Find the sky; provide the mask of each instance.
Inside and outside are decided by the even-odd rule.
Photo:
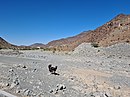
[[[93,30],[100,26],[109,21],[117,15],[121,13],[126,14],[130,14],[130,0],[0,0],[0,36],[9,42],[16,45],[30,45],[34,43],[43,43],[45,44],[51,41],[76,35],[84,31]]]

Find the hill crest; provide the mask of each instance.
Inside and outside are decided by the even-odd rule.
[[[84,42],[89,43],[96,43],[100,46],[109,46],[114,44],[119,43],[125,42],[130,43],[130,15],[120,14],[118,15],[108,22],[103,25],[92,31],[87,31],[83,33],[81,33],[75,36],[63,39],[57,40],[52,41],[47,44],[47,47],[51,48],[55,48],[57,50],[62,51],[60,50],[64,51],[68,51],[66,50],[70,51],[72,50],[79,45]]]

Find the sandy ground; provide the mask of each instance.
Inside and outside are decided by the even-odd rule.
[[[39,50],[35,50],[37,51],[20,51],[21,53],[20,54],[14,53],[4,53],[0,54],[0,90],[9,93],[18,97],[130,97],[130,57],[121,57],[113,56],[109,57],[106,55],[100,55],[102,54],[90,56],[80,56],[79,54],[65,53],[58,53],[46,52]],[[57,71],[58,75],[51,74],[48,69],[48,64],[52,64],[54,66],[58,66]],[[1,92],[0,97],[5,97]],[[9,51],[5,51],[3,52],[7,52]]]

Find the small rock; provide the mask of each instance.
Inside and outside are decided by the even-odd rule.
[[[109,97],[106,93],[106,95],[102,92],[96,91],[98,92],[91,92],[88,97]],[[110,97],[111,97],[111,96],[110,95]]]
[[[21,67],[21,64],[18,64],[17,67]]]
[[[107,93],[104,93],[104,97],[112,97],[112,96],[109,92],[105,92]]]
[[[53,93],[54,90],[50,90],[50,93]]]
[[[19,79],[17,77],[13,82],[17,85],[19,85]]]
[[[56,89],[52,89],[51,91],[50,89],[50,93],[55,94],[59,93],[58,92]]]
[[[56,89],[57,92],[59,89]]]
[[[123,58],[121,57],[120,55],[119,59]]]
[[[122,88],[118,85],[113,87],[115,88],[113,89],[118,90]]]
[[[11,85],[8,83],[6,83],[7,88],[9,86]]]
[[[20,90],[16,90],[16,93],[20,93]]]
[[[17,85],[14,83],[12,83],[10,87],[11,89],[15,87]]]
[[[21,68],[27,68],[25,65]]]
[[[36,72],[37,69],[36,68],[31,72]]]
[[[59,90],[63,90],[66,89],[66,86],[62,84],[58,84],[57,86]]]
[[[37,95],[35,94],[34,94],[32,90],[26,89],[24,91],[24,95],[27,96],[31,96],[32,97]]]
[[[74,78],[72,77],[69,79],[74,80]]]
[[[4,83],[0,83],[1,88],[2,87],[5,87],[5,84]]]
[[[9,71],[10,72],[14,72],[14,70],[10,68]]]

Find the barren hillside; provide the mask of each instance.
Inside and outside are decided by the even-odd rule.
[[[91,43],[97,43],[101,46],[108,46],[118,43],[125,42],[129,43],[130,41],[130,15],[118,14],[120,15],[118,15],[113,19],[108,22],[100,27],[99,27],[93,31],[84,32],[76,36],[75,36],[68,38],[52,41],[47,44],[48,47],[52,48],[56,48],[58,50],[72,50],[79,45],[84,42]]]
[[[5,49],[10,48],[16,48],[16,46],[9,43],[2,38],[0,36],[0,48],[7,48]]]
[[[14,45],[8,42],[2,38],[0,36],[0,49],[31,49],[31,47],[27,46],[20,46]]]

